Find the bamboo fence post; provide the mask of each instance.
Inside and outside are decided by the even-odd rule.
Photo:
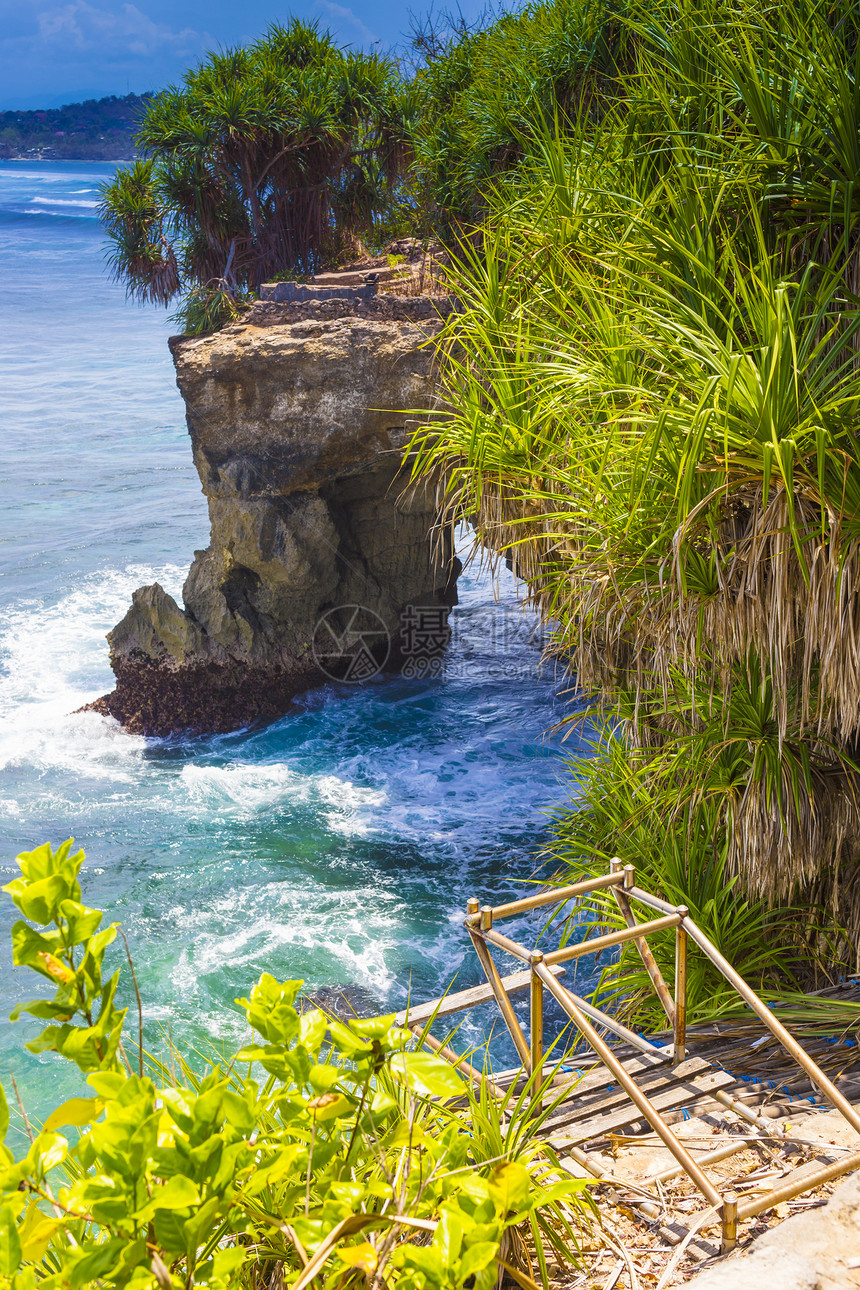
[[[677,1065],[685,1059],[686,1051],[687,976],[687,938],[682,921],[676,928],[674,1027],[674,1043],[673,1064]],[[688,909],[684,906],[678,906],[677,912],[682,919],[687,917]]]
[[[688,934],[703,951],[742,998],[759,1017],[782,1046],[794,1059],[851,1126],[860,1134],[860,1115],[781,1023],[767,1006],[733,968],[691,918],[687,915],[684,919],[683,925]]]
[[[644,936],[634,942],[671,1026],[675,1024],[673,998]],[[617,905],[629,928],[636,926],[637,921],[632,909],[628,895],[619,885],[612,888]],[[627,878],[620,858],[616,857],[610,861],[611,873]]]
[[[489,951],[481,935],[467,921],[467,928],[480,962],[484,970],[521,1061],[526,1071],[530,1074],[530,1054],[529,1045],[520,1026]]]
[[[531,1070],[536,1086],[540,1084],[542,1076],[544,1028],[544,989],[542,980],[537,974],[536,967],[543,963],[543,954],[537,950],[531,957],[530,1016],[530,1048]]]
[[[737,1241],[738,1213],[738,1195],[733,1191],[729,1191],[722,1197],[721,1214],[722,1237],[721,1248],[722,1253],[728,1253],[736,1247]]]

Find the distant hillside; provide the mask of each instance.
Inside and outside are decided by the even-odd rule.
[[[153,95],[148,93],[141,96],[130,94],[124,97],[112,96],[40,111],[8,111],[0,113],[0,159],[35,157],[80,160],[120,160],[135,156],[134,138],[140,119]]]

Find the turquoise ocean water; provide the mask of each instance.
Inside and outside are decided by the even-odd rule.
[[[494,900],[531,874],[550,808],[564,797],[562,744],[546,732],[566,709],[555,676],[541,672],[535,621],[518,609],[514,581],[471,567],[461,580],[451,659],[442,680],[378,678],[360,688],[323,688],[303,698],[296,712],[264,729],[205,739],[161,741],[126,735],[115,722],[74,710],[112,687],[104,634],[123,614],[135,587],[157,580],[177,596],[194,550],[208,543],[208,523],[166,342],[172,328],[163,311],[133,306],[105,272],[103,238],[95,215],[99,184],[113,172],[109,164],[0,162],[0,384],[3,412],[0,574],[0,870],[8,882],[19,850],[72,836],[87,850],[83,898],[124,923],[143,993],[147,1039],[156,1044],[159,1030],[232,1044],[244,1034],[232,1002],[263,970],[315,986],[349,986],[370,1008],[393,1009],[444,990],[456,973],[458,989],[481,979],[461,923],[468,895]],[[37,1023],[5,1021],[13,1004],[38,992],[24,970],[12,972],[8,933],[15,913],[7,897],[0,898],[0,1081],[12,1070],[37,1115],[74,1080],[57,1058],[22,1052]],[[475,1014],[460,1038],[474,1043],[494,1018]]]

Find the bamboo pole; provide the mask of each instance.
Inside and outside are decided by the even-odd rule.
[[[673,912],[676,907],[670,903],[649,893],[638,887],[634,886],[626,889],[626,893],[628,897],[637,901],[656,911],[667,913]]]
[[[515,916],[546,905],[560,903],[595,890],[620,885],[623,881],[623,874],[612,873],[564,887],[544,891],[538,895],[506,903],[493,908],[492,912],[494,920]]]
[[[779,1021],[770,1010],[720,953],[701,929],[686,914],[682,924],[685,930],[738,993],[765,1024],[770,1031],[834,1106],[839,1110],[850,1125],[860,1134],[860,1115]]]
[[[641,1037],[605,1012],[583,999],[572,991],[567,992],[581,1011],[588,1017],[612,1032],[627,1043],[644,1053],[656,1055],[664,1062],[670,1061],[671,1054],[666,1048],[662,1048]]]
[[[679,925],[680,915],[673,911],[670,915],[637,925],[634,929],[627,928],[595,938],[591,938],[577,944],[545,954],[544,960],[547,965],[568,961],[586,954],[598,953],[607,948],[625,943],[638,937]]]
[[[737,1193],[730,1191],[724,1195],[721,1208],[721,1217],[722,1237],[721,1250],[723,1254],[728,1253],[736,1247],[739,1210]]]
[[[466,924],[476,952],[490,984],[518,1054],[527,1073],[531,1074],[529,1045],[522,1031],[493,960],[481,935]]]
[[[687,980],[687,936],[682,922],[676,928],[674,1033],[674,1051],[673,1060],[676,1065],[685,1059],[686,1042]],[[679,906],[677,912],[683,918],[689,913],[685,906]]]
[[[669,1021],[670,1025],[674,1025],[675,1015],[673,998],[644,936],[636,939],[635,944],[648,974]],[[637,922],[626,892],[620,886],[616,886],[613,891],[615,899],[628,927],[634,927]],[[622,864],[620,858],[616,857],[610,861],[613,873],[621,875],[622,879],[626,876],[621,868]]]
[[[538,964],[534,969],[543,982],[574,1022],[584,1037],[636,1106],[710,1204],[719,1206],[721,1202],[719,1194],[691,1156],[661,1118],[659,1114],[594,1029],[568,993],[547,970],[544,964]]]
[[[532,951],[493,929],[482,930],[483,938],[514,957],[525,962],[530,962]]]
[[[535,970],[536,966],[543,963],[543,953],[536,952],[532,955],[531,966],[530,1007],[530,1045],[531,1071],[534,1076],[536,1086],[540,1084],[542,1076],[544,1032],[543,983]]]
[[[485,983],[484,985],[453,993],[419,1004],[405,1008],[396,1014],[394,1024],[401,1026],[423,1023],[432,1018],[444,1019],[460,1011],[465,1011],[490,1001],[494,998],[490,985]],[[501,977],[502,983],[508,996],[526,991],[530,988],[530,970]],[[553,970],[555,975],[563,975],[565,971],[564,966],[558,965]]]
[[[763,1196],[751,1198],[740,1203],[738,1207],[738,1220],[744,1221],[802,1193],[814,1189],[823,1183],[831,1180],[852,1169],[860,1167],[860,1152],[856,1152],[812,1174],[807,1174],[800,1180],[787,1183],[768,1192]]]

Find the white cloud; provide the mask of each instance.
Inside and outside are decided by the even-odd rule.
[[[166,25],[153,21],[133,4],[125,3],[117,9],[98,8],[82,0],[71,0],[73,2],[38,13],[39,37],[47,45],[55,45],[80,52],[100,51],[105,58],[114,59],[118,57],[147,58],[159,54],[183,55],[198,52],[203,42],[201,35],[190,28],[174,31]]]
[[[360,19],[350,8],[334,3],[330,0],[315,0],[314,7],[320,10],[332,20],[334,26],[340,29],[345,28],[349,29],[350,35],[361,44],[368,45],[377,43],[377,37]]]

